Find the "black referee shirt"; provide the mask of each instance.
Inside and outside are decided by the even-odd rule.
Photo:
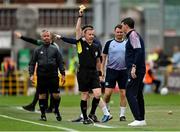
[[[80,38],[81,39],[77,40],[77,49],[79,61],[80,70],[82,68],[92,69],[96,69],[96,64],[98,56],[100,59],[100,53],[101,53],[99,49],[95,44],[89,45],[84,39]]]

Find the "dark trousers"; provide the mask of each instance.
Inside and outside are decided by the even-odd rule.
[[[131,74],[130,76],[130,72],[129,70],[128,76],[128,80],[126,90],[126,96],[132,113],[136,121],[137,120],[144,120],[145,112],[144,104],[143,91],[143,82],[144,74],[142,73],[136,73],[137,77],[136,79],[132,79]]]
[[[54,104],[52,94],[50,94],[50,104],[48,108],[48,106],[49,92],[47,92],[46,95],[46,107],[45,105],[46,109],[48,109],[46,108],[53,109],[54,108]],[[33,100],[30,104],[31,106],[35,108],[36,105],[39,99],[39,92],[37,88],[36,91],[36,92],[34,96]]]

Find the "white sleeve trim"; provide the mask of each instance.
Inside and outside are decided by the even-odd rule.
[[[138,34],[134,31],[133,30],[129,37],[130,39],[131,44],[134,49],[139,48],[141,48],[140,40]]]

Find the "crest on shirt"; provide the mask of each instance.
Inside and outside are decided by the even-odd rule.
[[[86,50],[89,50],[88,46],[87,48],[86,46]]]
[[[95,56],[99,55],[98,54],[97,50],[95,53]]]
[[[105,82],[105,86],[108,86],[109,84],[109,82]]]
[[[40,54],[43,54],[43,51],[40,51]]]
[[[128,81],[129,82],[132,80],[129,78]]]

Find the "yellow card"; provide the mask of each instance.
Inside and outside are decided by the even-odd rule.
[[[80,5],[79,7],[81,12],[82,11],[86,9],[87,8],[83,5]]]

